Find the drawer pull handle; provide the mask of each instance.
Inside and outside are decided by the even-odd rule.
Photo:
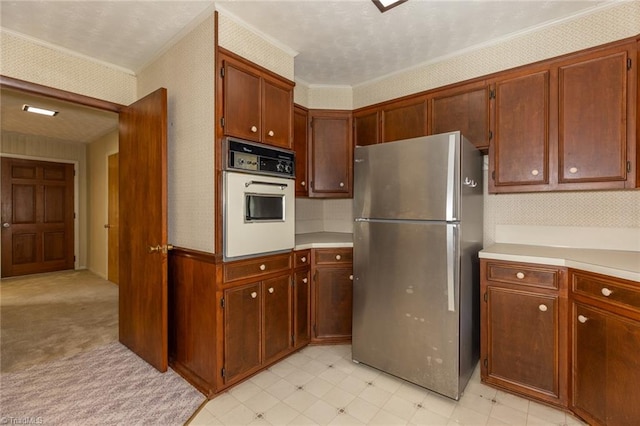
[[[353,275],[350,275],[349,278],[352,282],[353,280]]]
[[[522,272],[518,272],[517,271],[516,276],[519,279],[523,279],[525,276],[526,275]]]
[[[266,269],[266,265],[265,264],[261,264],[259,267],[260,270],[263,271]]]
[[[306,257],[303,256],[301,259],[302,264],[303,263],[306,263],[307,260]]]
[[[583,323],[587,322],[588,318],[582,315],[579,315],[578,317],[578,321],[581,323]]]
[[[275,131],[271,130],[268,132],[268,136],[272,137],[274,136],[274,132]]]
[[[578,171],[579,170],[575,167],[571,167],[569,170],[570,173],[573,174],[577,173]]]
[[[268,290],[269,293],[272,294],[274,293],[274,288],[272,287],[271,286]]]
[[[308,281],[308,279],[307,278],[303,278],[302,281],[305,285]]]
[[[543,312],[546,312],[548,309],[546,305],[542,304],[539,305],[539,310]]]
[[[257,292],[252,292],[251,294],[251,298],[255,299],[257,296]]]
[[[341,260],[341,254],[340,256],[339,254],[335,256],[336,261],[337,260]]]
[[[342,189],[345,185],[343,182],[340,182],[339,185]]]
[[[531,173],[533,176],[537,176],[539,173],[540,172],[536,169],[533,169],[531,172]]]
[[[306,186],[306,182],[305,181],[301,181],[300,184],[303,188],[304,187]]]
[[[602,295],[606,297],[610,296],[610,295],[614,292],[609,289],[605,287],[601,290]]]
[[[257,128],[256,126],[253,126],[250,128],[251,132],[256,133],[258,129]]]

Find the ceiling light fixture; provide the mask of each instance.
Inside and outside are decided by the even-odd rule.
[[[372,0],[375,5],[377,6],[381,13],[385,12],[386,11],[407,1],[408,0]]]
[[[35,107],[28,105],[24,104],[22,109],[23,111],[35,113],[52,117],[58,114],[58,111],[50,110],[42,108]]]

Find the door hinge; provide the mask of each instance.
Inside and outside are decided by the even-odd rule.
[[[220,71],[220,75],[223,79],[225,76],[225,68],[223,67],[221,67]]]
[[[632,68],[632,60],[633,59],[629,58],[627,60],[627,70],[631,70]]]
[[[493,138],[493,132],[491,131],[489,131],[489,140],[492,140]]]
[[[489,293],[485,292],[483,298],[485,303],[486,302],[488,301],[488,294]]]
[[[491,177],[492,175],[492,180],[496,181],[495,180],[495,170],[493,171],[492,172]]]
[[[291,342],[292,346],[295,346],[295,337],[293,333],[291,336]]]
[[[484,367],[487,368],[488,366],[488,359],[486,358],[484,358],[483,363]]]
[[[495,89],[493,89],[489,91],[489,99],[495,99],[496,97],[496,93]]]
[[[221,128],[222,126],[224,129],[225,125],[225,118],[223,117],[222,116],[220,120],[221,124]]]
[[[223,308],[225,307],[225,300],[226,299],[222,298],[220,300],[220,307]]]
[[[225,368],[222,368],[221,371],[221,377],[225,378],[223,377],[225,377],[225,372],[226,374]]]
[[[629,161],[627,161],[626,169],[627,173],[630,173],[631,171],[631,162]]]

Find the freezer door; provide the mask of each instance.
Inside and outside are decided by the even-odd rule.
[[[354,169],[354,217],[384,219],[437,220],[458,221],[460,177],[460,132],[453,133],[430,136],[362,147],[356,147]]]
[[[459,225],[455,224],[401,221],[357,221],[355,225],[354,252],[353,338],[352,343],[353,359],[455,399],[459,398],[459,251],[458,236]]]

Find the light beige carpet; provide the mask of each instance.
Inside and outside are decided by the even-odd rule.
[[[0,372],[18,371],[31,366],[68,357],[91,349],[118,340],[118,286],[101,278],[89,271],[71,271],[60,272],[2,279],[0,283]]]

